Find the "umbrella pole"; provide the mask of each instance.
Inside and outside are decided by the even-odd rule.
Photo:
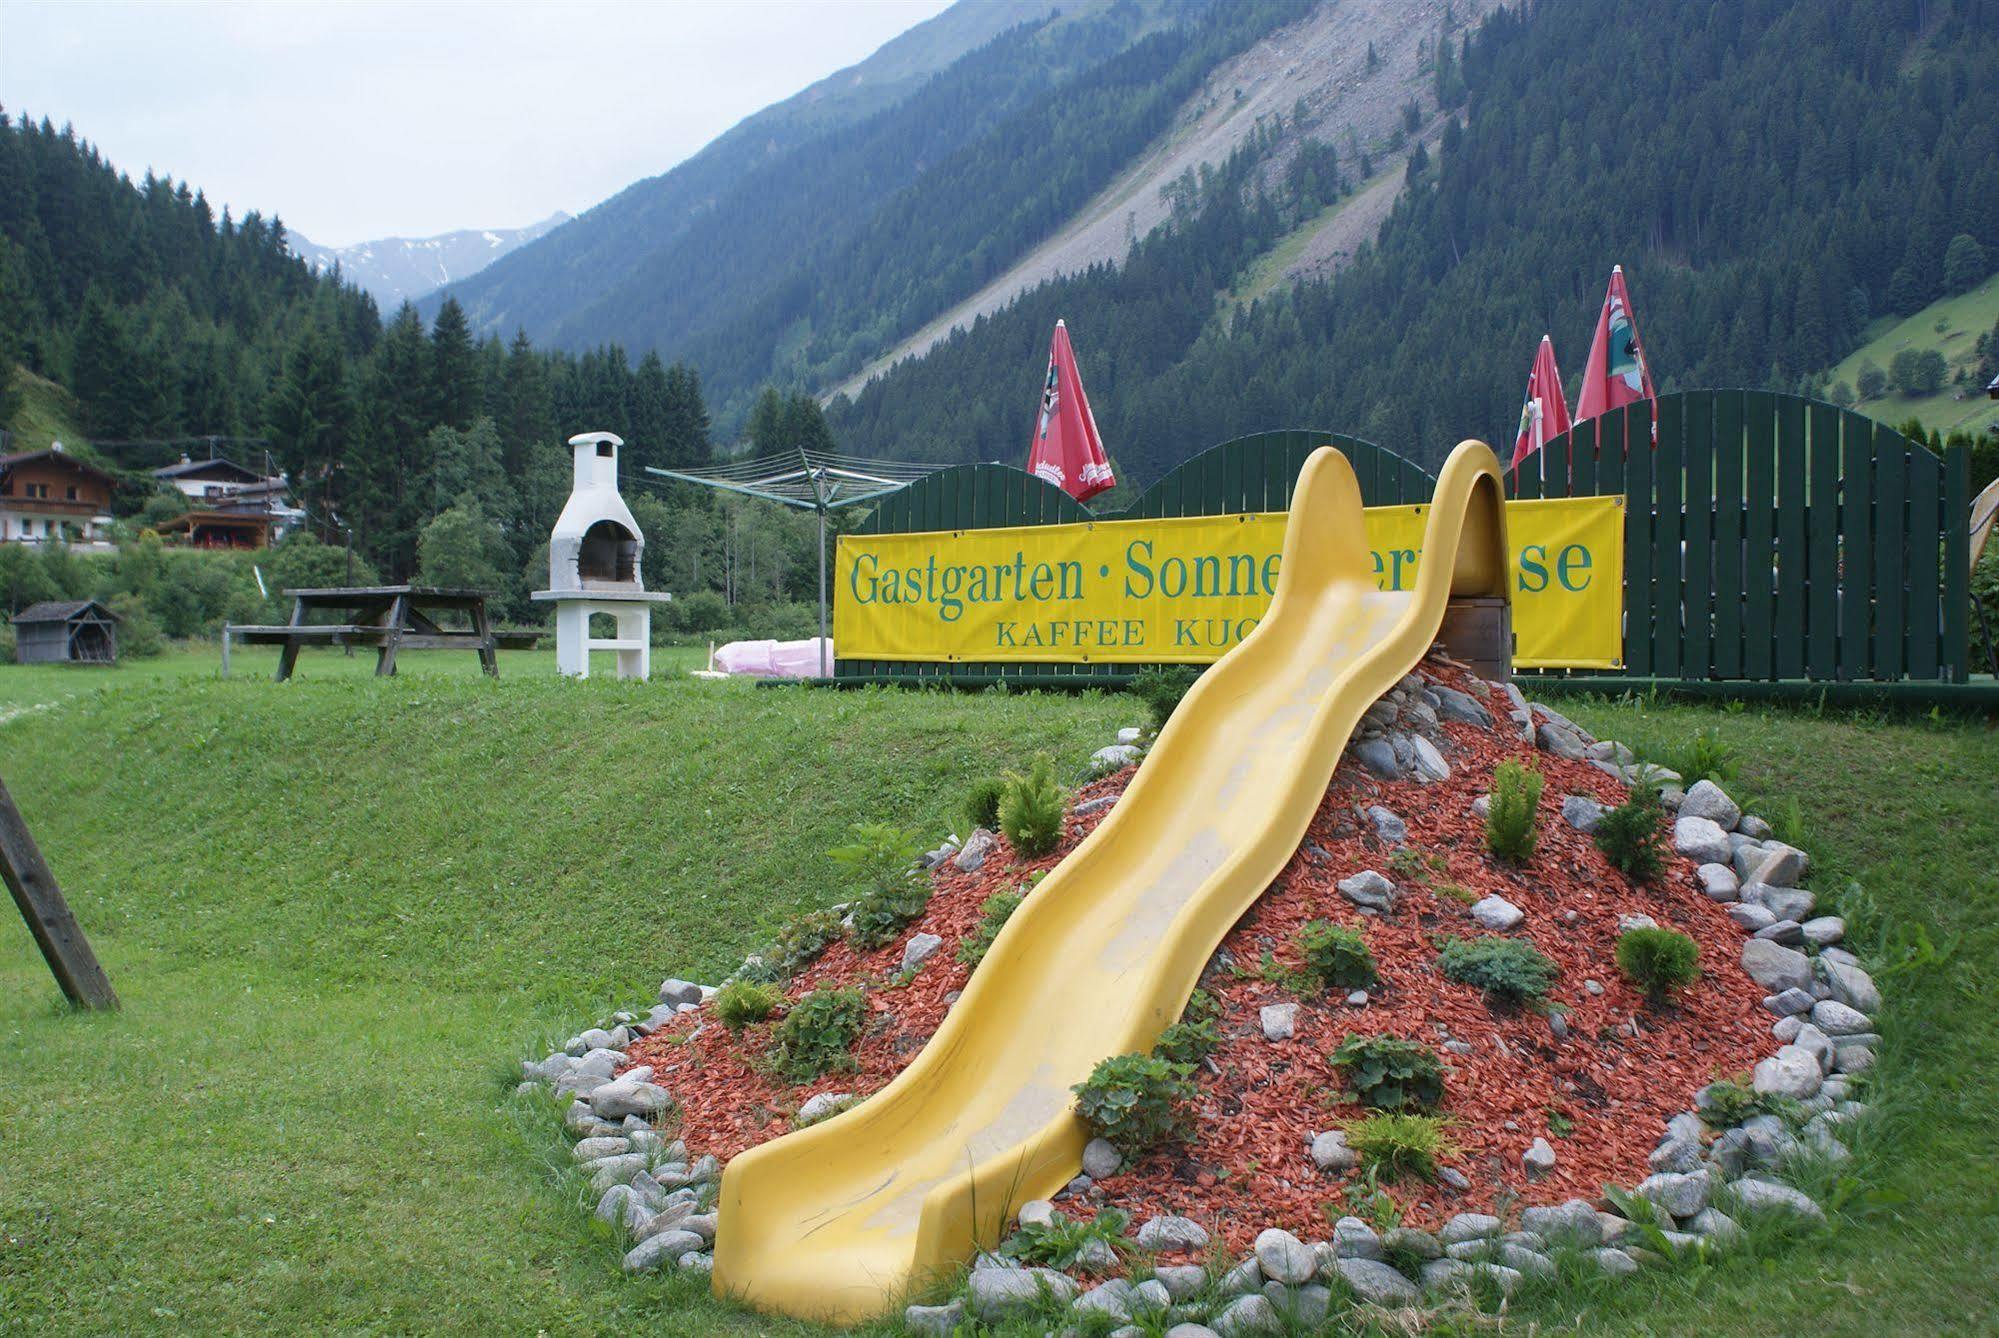
[[[828,677],[828,609],[826,573],[827,511],[823,503],[817,509],[818,520],[819,598],[819,652],[821,679]]]

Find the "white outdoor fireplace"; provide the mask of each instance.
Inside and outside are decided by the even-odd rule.
[[[569,439],[574,457],[573,489],[552,531],[549,547],[549,589],[533,592],[533,600],[555,602],[558,670],[565,676],[588,677],[591,650],[615,650],[620,679],[649,678],[650,612],[653,603],[671,600],[671,594],[644,591],[640,560],[645,540],[618,489],[617,452],[623,441],[612,433],[583,433]],[[615,620],[615,636],[595,639],[590,634],[591,617],[602,613]]]

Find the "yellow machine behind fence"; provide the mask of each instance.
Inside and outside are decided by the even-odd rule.
[[[1458,445],[1440,475],[1423,540],[1424,561],[1413,590],[1377,591],[1354,470],[1330,447],[1308,458],[1293,497],[1276,591],[1265,619],[1191,688],[1112,812],[1039,886],[1010,919],[934,1038],[883,1091],[837,1117],[740,1154],[724,1174],[713,1287],[763,1309],[840,1322],[870,1317],[997,1240],[1021,1202],[1051,1195],[1077,1173],[1088,1132],[1072,1110],[1072,1090],[1104,1057],[1147,1050],[1180,1013],[1212,951],[1290,859],[1322,799],[1350,735],[1365,710],[1415,666],[1437,638],[1452,598],[1505,599],[1509,584],[1500,466],[1483,442]]]

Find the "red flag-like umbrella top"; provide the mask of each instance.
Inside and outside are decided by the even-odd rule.
[[[1570,430],[1572,423],[1550,337],[1544,334],[1531,370],[1511,463],[1517,465],[1544,446],[1547,441]]]
[[[1614,267],[1596,328],[1574,418],[1584,421],[1626,404],[1655,398],[1655,391],[1620,265]]]
[[[1078,373],[1065,323],[1058,321],[1053,334],[1046,378],[1028,463],[1029,471],[1062,489],[1081,502],[1116,485]]]

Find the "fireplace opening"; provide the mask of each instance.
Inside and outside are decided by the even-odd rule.
[[[636,580],[639,543],[635,535],[619,523],[609,520],[599,520],[589,526],[580,543],[577,560],[577,574],[580,581],[629,584]]]

